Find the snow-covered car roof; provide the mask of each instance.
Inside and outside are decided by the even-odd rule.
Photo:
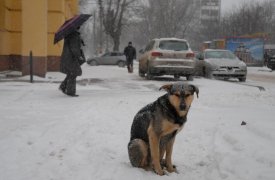
[[[184,39],[174,38],[156,38],[152,40],[154,40],[160,41],[161,40],[171,40],[184,41],[188,41]]]

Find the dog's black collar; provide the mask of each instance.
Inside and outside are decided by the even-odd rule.
[[[170,118],[174,119],[176,124],[183,125],[187,120],[186,116],[182,117],[179,116],[176,110],[169,101],[169,96],[170,95],[166,94],[165,95],[159,98],[158,100],[160,104],[165,111],[165,112]],[[163,97],[165,98],[162,98]]]

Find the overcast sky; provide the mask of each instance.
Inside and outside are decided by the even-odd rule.
[[[246,3],[259,2],[264,0],[221,0],[221,13],[223,14],[228,11],[235,7],[238,7],[238,5],[243,4],[244,1]]]

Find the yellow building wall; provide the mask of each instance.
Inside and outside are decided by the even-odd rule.
[[[21,1],[23,0],[5,0],[6,3],[5,3],[8,8],[15,9],[21,9]]]
[[[22,27],[22,55],[24,56],[28,56],[30,51],[32,50],[34,55],[37,56],[47,57],[47,0],[25,0],[23,1],[22,2],[22,18],[23,22]]]
[[[9,45],[5,47],[8,48],[4,51],[9,53],[7,54],[14,54],[19,55],[21,54],[22,42],[21,35],[22,37],[22,21],[21,10],[17,4],[16,6],[14,3],[10,5],[14,5],[15,6],[8,6],[8,9],[6,9],[6,24],[5,26],[8,32],[8,39],[7,37],[8,42],[3,43],[5,44],[9,44]]]
[[[4,0],[0,0],[0,29],[1,31],[0,32],[2,32],[4,27],[5,21],[5,1]]]
[[[72,17],[78,13],[78,0],[66,0],[60,1],[52,0],[48,0],[48,55],[51,56],[60,56],[63,46],[63,41],[61,41],[54,45],[53,43],[54,39],[54,35],[60,26],[64,23],[66,19],[68,19]]]
[[[65,1],[48,0],[48,38],[47,42],[48,48],[48,55],[51,56],[59,56],[61,53],[63,45],[62,41],[55,45],[53,43],[54,39],[54,35],[58,28],[62,25],[65,20]]]
[[[47,55],[58,56],[61,54],[63,44],[63,40],[56,45],[53,44],[54,34],[57,30],[64,22],[65,20],[70,18],[78,13],[78,0],[0,0],[0,55],[10,55],[8,54],[26,55],[28,50],[26,49],[35,49],[38,47],[34,45],[32,40],[36,37],[39,39],[34,42],[39,44],[45,42],[45,39],[41,38],[42,34],[45,33],[45,23],[46,21],[47,39],[47,48],[43,48],[47,50]],[[22,31],[23,25],[26,32],[30,32],[30,33],[26,33],[22,38]],[[24,18],[22,15],[22,5],[25,10]],[[38,54],[45,55],[40,48]],[[35,24],[36,21],[40,21],[39,25]],[[41,18],[39,14],[43,13],[43,18]],[[46,7],[46,16],[44,13]],[[24,44],[24,47],[21,45]],[[35,33],[31,33],[33,31]],[[31,48],[29,47],[34,46]]]
[[[65,0],[65,15],[66,19],[67,19],[77,14],[78,10],[78,0]]]
[[[21,4],[21,0],[0,0],[0,6],[1,10],[0,17],[0,55],[19,54],[17,55],[21,54]]]
[[[32,50],[34,56],[45,57],[60,57],[63,46],[63,40],[54,45],[53,42],[55,33],[65,20],[70,18],[78,13],[78,0],[0,0],[0,58],[5,58],[10,55],[27,56],[29,55],[29,51]]]

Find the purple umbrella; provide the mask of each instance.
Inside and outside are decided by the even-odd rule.
[[[79,14],[81,15],[77,15],[66,21],[64,23],[58,30],[55,34],[54,40],[54,44],[61,40],[79,27],[86,21],[88,20],[91,15],[89,14]]]

